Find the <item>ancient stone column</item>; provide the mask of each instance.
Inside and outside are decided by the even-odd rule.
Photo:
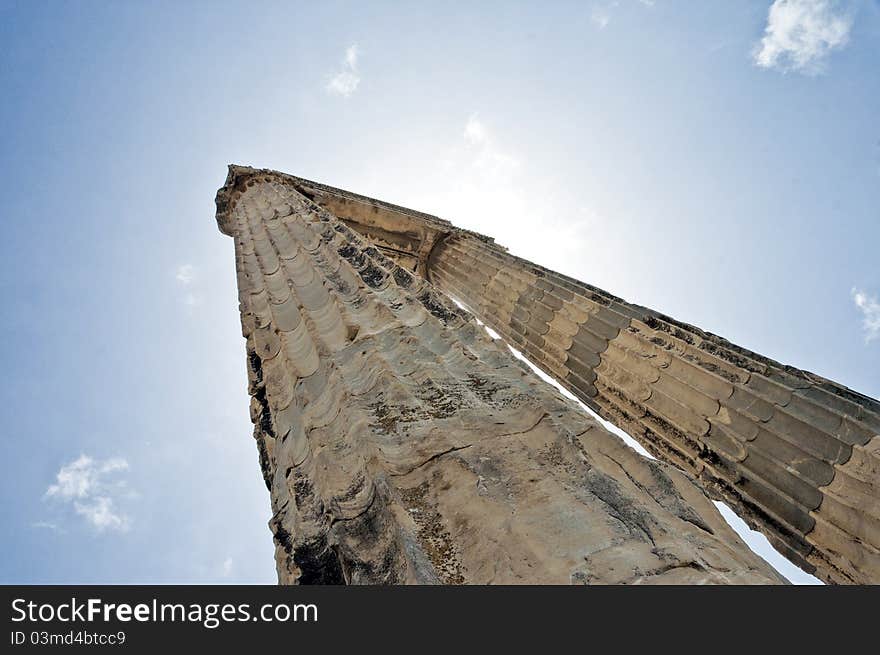
[[[630,433],[657,456],[693,473],[712,496],[727,501],[751,526],[761,530],[792,561],[829,582],[880,582],[880,506],[877,502],[880,473],[880,403],[829,380],[768,359],[721,338],[510,255],[489,237],[460,229],[437,217],[304,179],[276,173],[349,225],[402,265],[430,277],[437,288],[454,297],[597,412]]]
[[[512,255],[486,238],[452,229],[438,238],[425,264],[429,281],[456,299],[536,364],[606,419],[625,430],[653,454],[697,476],[711,496],[724,500],[793,562],[829,582],[879,583],[880,573],[880,403],[833,382],[771,360],[713,335]]]
[[[234,238],[242,327],[246,343],[251,411],[263,474],[271,495],[278,576],[281,583],[778,583],[782,579],[733,533],[704,493],[678,468],[639,456],[577,407],[516,362],[504,344],[491,340],[466,312],[457,309],[421,278],[386,258],[338,219],[302,195],[288,178],[270,173],[233,168],[217,199],[219,229]]]

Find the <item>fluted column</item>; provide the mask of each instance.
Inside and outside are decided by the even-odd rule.
[[[509,352],[420,278],[395,265],[329,213],[322,211],[278,175],[234,170],[218,195],[218,224],[234,238],[242,327],[246,343],[251,410],[263,473],[271,494],[278,575],[281,583],[444,583],[587,582],[626,583],[779,583],[776,573],[743,544],[692,480],[673,467],[641,457],[513,359]]]
[[[528,262],[470,234],[452,230],[435,246],[426,264],[429,280],[468,309],[603,417],[628,432],[656,456],[696,475],[711,495],[728,503],[791,560],[829,582],[880,583],[880,403],[838,384],[776,362],[646,308],[632,305],[599,289]]]

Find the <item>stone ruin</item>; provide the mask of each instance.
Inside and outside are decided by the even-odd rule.
[[[281,583],[393,584],[397,583],[768,584],[786,581],[746,546],[720,515],[711,499],[723,501],[794,563],[829,583],[880,583],[880,403],[832,381],[771,360],[707,332],[512,255],[491,239],[433,216],[274,171],[232,165],[216,200],[218,228],[233,238],[254,431],[263,475],[271,496],[278,577]],[[632,436],[658,459],[644,458],[514,358],[509,344],[598,414]],[[475,318],[501,336],[492,339]]]

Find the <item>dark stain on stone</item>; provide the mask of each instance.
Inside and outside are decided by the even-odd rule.
[[[413,277],[409,273],[399,266],[396,266],[393,271],[393,276],[396,282],[400,287],[404,288],[408,288],[412,285]]]
[[[380,268],[371,262],[369,262],[364,268],[358,271],[359,274],[366,284],[372,288],[378,288],[382,285],[386,278],[385,272]]]
[[[417,538],[432,564],[437,575],[444,584],[464,584],[464,579],[457,551],[450,535],[443,523],[442,517],[428,499],[429,481],[410,489],[400,490],[401,499],[417,527]]]
[[[445,325],[447,325],[459,316],[456,312],[447,307],[445,303],[441,301],[437,295],[429,291],[426,291],[418,296],[418,299],[427,310]]]
[[[345,585],[345,579],[338,555],[327,545],[326,537],[322,536],[313,540],[306,542],[295,547],[292,554],[292,559],[300,571],[298,582],[303,585],[319,584],[324,585]]]

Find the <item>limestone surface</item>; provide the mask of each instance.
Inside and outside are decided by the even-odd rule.
[[[318,183],[265,170],[263,174],[292,187],[357,232],[404,269],[421,274],[448,297],[455,298],[543,370],[606,419],[621,427],[659,458],[690,473],[710,496],[723,500],[795,564],[831,583],[880,583],[880,402],[820,376],[778,362],[656,311],[627,302],[600,289],[513,256],[487,236],[458,228],[443,219]],[[254,170],[236,166],[237,175],[258,174]]]
[[[398,264],[305,194],[288,177],[234,166],[217,199],[219,228],[234,239],[242,328],[246,346],[251,412],[262,471],[271,496],[278,576],[281,583],[628,583],[779,583],[785,581],[737,537],[690,475],[669,464],[643,458],[513,358],[505,344],[490,338],[466,311],[460,310],[416,272]]]

